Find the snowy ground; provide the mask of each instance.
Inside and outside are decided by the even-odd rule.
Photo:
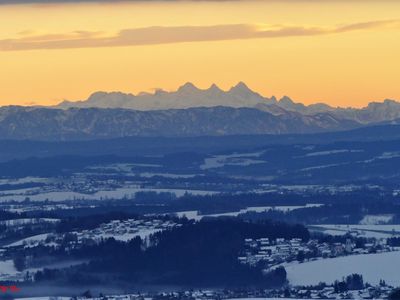
[[[253,164],[266,163],[266,162],[262,160],[254,159],[259,157],[265,152],[261,152],[249,153],[240,153],[225,155],[216,155],[212,157],[205,158],[204,162],[200,167],[201,170],[205,170],[219,168],[229,165],[234,166],[248,166]]]
[[[386,224],[393,220],[394,215],[392,214],[385,214],[383,215],[365,215],[363,219],[360,222],[361,225],[373,225]]]
[[[365,237],[378,238],[378,239],[383,238],[387,238],[395,236],[400,236],[400,225],[343,225],[333,224],[331,225],[310,225],[308,229],[315,231],[320,231],[327,234],[334,235],[343,235],[349,232],[353,234]]]
[[[14,247],[24,245],[28,246],[26,247],[33,246],[31,247],[36,246],[41,242],[44,242],[47,238],[49,234],[45,233],[46,234],[41,234],[29,237],[18,241],[8,245],[5,247]]]
[[[291,211],[297,209],[304,208],[317,207],[322,205],[320,204],[307,204],[303,206],[272,206],[252,207],[248,207],[239,211],[216,214],[208,214],[202,215],[197,211],[188,211],[178,212],[175,214],[179,217],[187,216],[186,217],[186,218],[196,220],[198,221],[205,217],[217,217],[228,216],[235,217],[241,214],[248,212],[263,212],[271,210],[276,210],[286,212]]]
[[[12,260],[7,260],[5,261],[0,261],[0,281],[14,280],[18,278],[20,273],[15,269],[14,264]]]
[[[12,260],[9,260],[5,261],[0,261],[0,276],[6,274],[16,274],[17,272],[15,268]]]
[[[0,179],[0,184],[8,184],[13,185],[17,184],[30,183],[47,183],[51,181],[47,178],[35,177],[25,177],[21,178],[12,178]]]
[[[306,298],[258,298],[254,297],[252,298],[248,297],[250,298],[228,298],[224,300],[295,300],[308,299]],[[57,298],[51,297],[34,297],[30,298],[17,298],[14,300],[70,300],[70,297],[55,297]],[[114,300],[127,300],[132,299],[128,297],[130,296],[119,295],[121,296],[107,296],[107,299]],[[357,293],[354,295],[355,299],[363,299]],[[98,300],[98,298],[90,298],[86,300]],[[144,298],[144,300],[152,300],[152,298]],[[84,300],[81,298],[79,298],[79,300]]]
[[[29,298],[17,298],[14,300],[69,300],[72,298],[70,297],[33,297]]]
[[[30,224],[43,223],[56,223],[60,221],[60,219],[48,218],[20,218],[22,219],[18,219],[6,220],[0,221],[0,225],[13,226],[17,226]]]
[[[361,274],[366,282],[373,284],[378,284],[381,279],[385,280],[389,284],[395,286],[400,286],[400,275],[398,262],[400,261],[400,250],[393,252],[389,252],[376,254],[356,255],[328,259],[324,259],[310,262],[300,263],[290,263],[283,266],[285,266],[290,284],[295,285],[312,285],[321,282],[332,283],[336,280],[340,280],[344,277],[356,273]]]
[[[161,173],[147,172],[143,172],[141,173],[137,173],[140,177],[144,177],[149,178],[156,176],[168,178],[193,178],[197,176],[201,176],[198,174],[183,174],[165,173]]]
[[[6,193],[0,193],[0,202],[13,200],[16,201],[24,201],[28,197],[32,201],[41,201],[50,200],[54,201],[75,200],[99,200],[114,199],[133,198],[137,192],[159,192],[157,193],[167,192],[175,194],[179,198],[187,193],[195,195],[207,195],[214,194],[217,192],[210,191],[183,189],[161,189],[143,188],[135,186],[136,187],[130,187],[118,188],[114,190],[104,190],[89,194],[67,191],[58,191],[42,193],[37,193],[39,189],[35,189],[35,194],[32,194],[32,189],[9,191]]]
[[[53,269],[54,268],[67,268],[71,266],[78,265],[87,262],[87,260],[74,260],[60,261],[35,268],[26,268],[23,272],[19,272],[15,269],[13,260],[7,260],[5,261],[0,261],[0,282],[9,280],[14,281],[23,281],[26,272],[32,274],[45,268]],[[0,294],[0,299],[2,299],[1,296],[1,291]]]
[[[227,299],[225,300],[300,300],[301,298],[272,298],[229,298]],[[304,300],[303,298],[302,300]]]
[[[288,299],[293,300],[301,300],[299,299],[305,300],[301,298],[229,298],[225,300],[290,300]]]
[[[339,149],[337,150],[323,151],[307,153],[305,156],[305,157],[322,156],[337,154],[344,153],[351,153],[364,152],[364,150],[357,150],[343,149]]]

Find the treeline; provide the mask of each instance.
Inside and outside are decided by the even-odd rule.
[[[49,177],[66,175],[70,175],[76,172],[84,170],[88,166],[117,163],[154,163],[152,158],[140,157],[121,157],[113,155],[89,156],[85,155],[55,155],[57,156],[43,157],[30,157],[22,159],[15,159],[4,162],[0,162],[0,176],[20,178],[30,176]]]
[[[40,182],[24,182],[26,183],[10,184],[0,184],[0,191],[15,190],[21,189],[25,189],[37,187],[41,187],[45,186],[45,184]]]
[[[0,221],[9,220],[11,220],[23,218],[27,218],[27,217],[26,213],[22,212],[22,213],[6,211],[7,210],[0,210]]]
[[[365,202],[351,201],[347,202],[339,201],[335,203],[331,203],[318,207],[303,208],[290,211],[286,211],[272,210],[260,213],[248,212],[240,215],[241,218],[254,221],[266,219],[281,220],[286,222],[308,224],[359,224],[365,215],[372,214],[393,214],[394,216],[392,222],[396,223],[400,215],[400,206],[394,202],[386,200],[376,199],[376,202],[366,200]]]
[[[195,195],[187,194],[178,199],[167,193],[158,194],[153,192],[147,192],[139,193],[136,198],[132,203],[144,205],[153,204],[163,205],[165,210],[175,211],[194,210],[198,210],[203,214],[228,212],[235,211],[248,207],[263,206],[302,206],[308,204],[316,203],[325,205],[325,207],[314,208],[312,212],[314,212],[321,216],[325,214],[329,217],[333,217],[337,214],[342,215],[350,213],[356,217],[367,214],[386,214],[400,213],[399,197],[395,197],[391,193],[379,191],[372,191],[363,189],[346,193],[332,194],[321,191],[316,191],[308,193],[284,192],[286,193],[226,193],[207,195]],[[297,210],[292,213],[306,216],[310,211],[309,209],[301,211]],[[130,204],[127,200],[126,204]]]
[[[350,290],[360,290],[364,288],[365,287],[364,283],[363,276],[359,274],[353,274],[348,276],[341,281],[335,281],[334,283],[334,287],[335,293],[341,293],[346,292]]]
[[[325,223],[358,223],[365,214],[395,214],[394,222],[399,222],[400,212],[399,198],[387,192],[364,190],[359,190],[347,193],[331,194],[326,192],[298,193],[293,192],[260,194],[256,193],[228,193],[209,195],[195,195],[187,194],[177,198],[173,193],[138,192],[135,199],[107,200],[92,202],[97,207],[84,207],[65,210],[60,209],[45,213],[41,211],[30,212],[29,215],[36,217],[47,217],[62,218],[80,216],[88,216],[102,214],[110,212],[123,212],[131,214],[159,214],[183,211],[196,210],[203,214],[208,214],[238,211],[247,207],[266,206],[302,206],[306,204],[317,203],[324,204],[326,207],[301,209],[285,214],[277,211],[264,214],[249,213],[244,218],[259,219],[264,219],[268,218],[296,223],[322,223],[318,220],[326,219]],[[82,202],[76,201],[76,204],[89,205],[91,201]]]
[[[387,244],[392,247],[400,247],[400,237],[391,237],[393,238],[388,238],[387,240]]]

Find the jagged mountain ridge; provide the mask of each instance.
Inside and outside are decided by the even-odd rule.
[[[293,112],[276,115],[254,108],[211,107],[144,111],[139,111],[127,109],[81,108],[59,109],[36,107],[13,107],[0,107],[0,139],[57,140],[72,140],[125,137],[130,136],[171,136],[175,137],[241,135],[267,134],[309,133],[344,130],[361,127],[359,123],[338,118],[328,113],[321,113],[309,116]]]
[[[104,108],[121,108],[139,110],[155,110],[180,109],[198,107],[208,107],[223,106],[239,108],[240,107],[253,107],[259,104],[276,104],[277,100],[273,97],[269,99],[264,97],[248,88],[242,81],[229,90],[224,91],[214,84],[209,89],[199,89],[191,83],[187,83],[180,87],[177,91],[169,92],[158,90],[153,93],[141,93],[137,95],[114,92],[109,93],[103,92],[97,92],[91,95],[87,100],[75,102],[65,101],[59,104],[56,108],[69,108],[74,107],[87,108],[91,107]]]
[[[199,89],[191,83],[187,83],[180,87],[177,91],[169,92],[158,90],[154,93],[141,93],[137,95],[114,92],[109,93],[103,92],[97,92],[91,95],[87,100],[74,102],[69,101],[65,101],[54,107],[63,109],[75,107],[84,108],[120,108],[147,111],[152,110],[183,109],[198,107],[212,107],[221,106],[237,108],[247,107],[248,108],[255,108],[272,114],[276,116],[287,114],[289,116],[293,112],[305,115],[313,115],[321,113],[329,113],[339,119],[348,119],[363,124],[367,124],[383,122],[394,120],[400,118],[400,103],[393,100],[385,100],[382,102],[372,102],[366,107],[360,109],[352,108],[335,108],[323,103],[318,103],[309,105],[305,105],[301,103],[295,103],[293,100],[286,96],[278,100],[274,97],[268,98],[261,95],[253,91],[243,82],[239,82],[238,84],[227,91],[221,90],[218,86],[214,84],[208,89]]]

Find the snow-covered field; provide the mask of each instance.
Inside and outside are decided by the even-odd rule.
[[[384,215],[365,215],[363,219],[360,222],[361,225],[373,225],[386,224],[390,222],[393,218],[395,216],[392,214],[386,214]]]
[[[225,300],[299,300],[302,298],[296,299],[298,298],[229,298]]]
[[[37,246],[40,242],[44,242],[47,238],[49,234],[45,233],[46,234],[41,234],[29,237],[18,241],[8,245],[5,247],[15,247],[25,245],[28,247],[31,246]]]
[[[229,212],[217,214],[206,214],[202,215],[197,211],[188,211],[178,212],[175,214],[179,217],[187,216],[186,217],[186,218],[196,220],[200,220],[205,217],[217,217],[228,216],[235,217],[241,214],[248,212],[263,212],[271,210],[274,210],[286,212],[298,209],[304,208],[308,208],[321,206],[321,204],[307,204],[303,206],[272,206],[252,207],[248,207],[239,211],[233,212]]]
[[[88,170],[93,170],[99,172],[104,172],[105,170],[110,171],[114,171],[118,173],[130,173],[137,167],[159,168],[163,166],[162,165],[156,164],[151,164],[131,163],[114,163],[116,164],[112,164],[98,165],[92,166],[85,168]]]
[[[25,225],[29,224],[46,223],[56,223],[60,221],[60,219],[48,218],[20,218],[22,219],[17,219],[0,221],[0,225],[13,226]]]
[[[205,158],[204,162],[200,167],[201,170],[205,170],[219,168],[223,167],[227,165],[240,166],[248,166],[253,164],[266,163],[265,161],[261,160],[253,159],[259,157],[265,152],[261,152],[247,153],[241,153],[225,155],[216,155],[212,157]]]
[[[12,260],[9,260],[5,261],[0,261],[0,275],[7,274],[15,274],[17,272],[15,268]]]
[[[53,300],[51,299],[57,300],[69,300],[72,298],[68,297],[57,297],[54,299],[54,297],[33,297],[29,298],[17,298],[14,300]],[[228,300],[299,300],[301,299],[291,298],[234,298],[230,299],[225,299]],[[130,299],[127,295],[126,299],[124,296],[115,296],[115,298],[110,297],[110,299],[126,300]],[[146,300],[150,300],[149,297],[148,299],[144,299]]]
[[[299,300],[302,298],[227,298],[229,299],[225,299],[228,300]]]
[[[366,160],[363,162],[368,163],[378,160],[387,159],[390,159],[400,157],[400,152],[384,152],[379,156],[377,156],[371,159]]]
[[[69,300],[72,298],[70,297],[32,297],[28,298],[17,298],[14,300]]]
[[[337,149],[339,150],[335,150],[323,151],[307,153],[305,156],[307,157],[320,156],[321,156],[337,154],[344,153],[353,153],[364,152],[364,150],[359,150],[341,149]]]
[[[378,284],[381,279],[385,280],[389,284],[395,286],[400,286],[400,273],[399,271],[400,251],[395,251],[376,254],[356,255],[328,259],[324,259],[310,262],[300,263],[290,263],[283,266],[285,266],[290,284],[295,285],[312,285],[321,282],[332,283],[336,280],[340,280],[344,277],[356,273],[361,274],[366,282],[373,284]]]
[[[51,180],[47,178],[35,177],[24,177],[22,178],[12,178],[0,179],[0,184],[15,184],[32,183],[46,183],[50,181]]]
[[[385,239],[395,236],[393,235],[388,233],[384,233],[368,231],[364,231],[360,232],[356,232],[358,233],[352,232],[351,235],[354,236],[358,236],[368,238]],[[343,235],[348,233],[348,231],[328,230],[324,230],[323,233],[328,235],[337,236]]]
[[[141,173],[137,173],[140,177],[144,177],[149,178],[157,176],[157,177],[174,178],[193,178],[199,175],[200,174],[183,174],[165,173],[161,173],[147,172],[143,172]]]
[[[378,238],[387,238],[395,236],[400,236],[400,225],[360,225],[342,225],[335,224],[331,225],[310,225],[308,229],[315,231],[321,231],[324,233],[332,235],[343,235],[349,232],[353,234],[365,237]]]
[[[20,281],[24,280],[24,275],[28,272],[32,274],[44,268],[67,268],[71,266],[80,264],[86,262],[85,260],[69,261],[59,261],[55,263],[48,264],[38,268],[27,268],[22,272],[16,271],[13,260],[7,260],[5,261],[0,261],[0,282],[9,280],[14,281]],[[0,295],[0,299],[2,299],[1,297]],[[1,296],[1,291],[0,294]]]
[[[0,261],[0,281],[12,280],[16,279],[13,277],[16,277],[19,273],[15,268],[12,260],[8,260],[4,261]]]
[[[24,201],[28,196],[31,201],[42,201],[49,200],[54,201],[77,200],[97,200],[116,199],[120,199],[132,197],[133,198],[137,192],[156,192],[160,193],[164,192],[173,193],[179,198],[187,193],[195,195],[207,195],[214,194],[217,192],[200,190],[180,189],[161,189],[143,188],[136,186],[132,187],[118,188],[114,190],[104,190],[89,194],[67,191],[58,191],[33,194],[27,194],[21,190],[17,190],[12,193],[8,190],[6,194],[0,194],[0,202],[13,200],[16,201]]]

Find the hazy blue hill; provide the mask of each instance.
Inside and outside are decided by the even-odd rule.
[[[400,125],[387,125],[358,129],[353,131],[307,135],[277,135],[174,138],[124,138],[109,140],[99,140],[63,142],[13,141],[8,140],[0,141],[0,175],[20,177],[33,176],[56,176],[82,172],[87,172],[87,168],[101,165],[105,166],[113,164],[134,164],[135,174],[146,173],[198,174],[205,177],[192,179],[193,183],[208,180],[212,181],[239,178],[246,180],[261,180],[272,183],[291,184],[348,184],[352,182],[372,183],[385,182],[391,184],[396,183],[399,179],[398,167],[400,163]],[[206,164],[211,160],[211,167]],[[214,166],[212,161],[217,162]]]
[[[170,153],[187,152],[207,153],[225,151],[233,149],[241,151],[264,147],[269,145],[280,144],[286,145],[291,144],[326,144],[338,141],[374,141],[393,140],[400,139],[400,125],[378,125],[380,126],[367,127],[346,131],[313,134],[283,135],[243,135],[221,136],[179,137],[129,137],[110,139],[87,140],[77,141],[45,141],[0,139],[0,161],[7,161],[12,159],[32,157],[42,157],[60,155],[82,155],[86,156],[97,155],[118,155],[122,156],[143,155],[158,155]]]
[[[361,126],[356,122],[334,117],[329,113],[322,113],[311,116],[307,116],[297,113],[291,113],[280,115],[276,115],[253,108],[236,108],[219,106],[221,107],[161,110],[153,111],[139,111],[124,109],[74,108],[65,110],[34,107],[6,107],[0,108],[0,139],[59,140],[70,140],[101,139],[134,136],[149,136],[158,137],[163,136],[178,137],[271,134],[310,133],[351,129]]]

